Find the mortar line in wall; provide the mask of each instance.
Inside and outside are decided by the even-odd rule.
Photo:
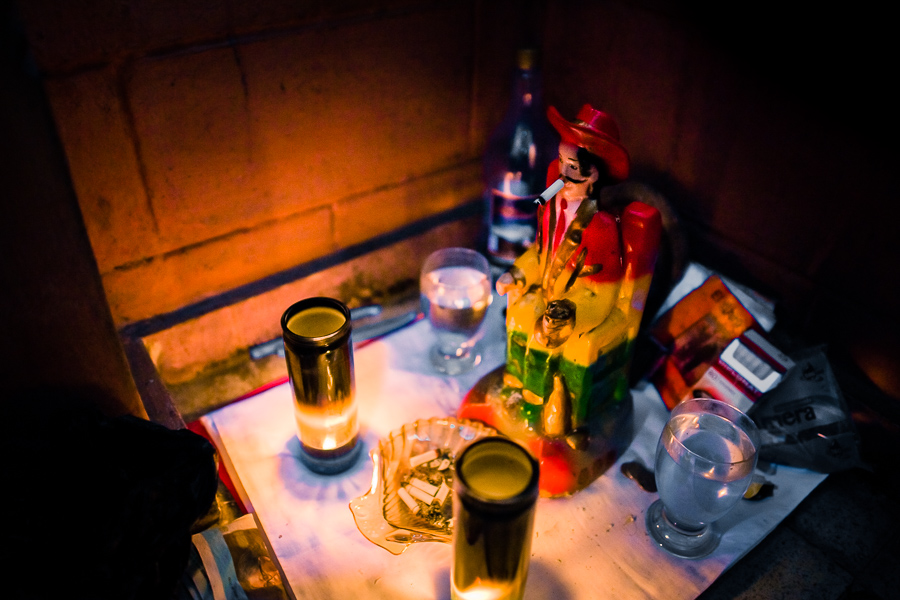
[[[236,33],[232,31],[222,33],[223,38],[175,43],[165,46],[153,48],[134,47],[125,49],[118,57],[110,59],[99,59],[81,63],[73,63],[61,66],[37,66],[40,76],[44,79],[63,79],[110,67],[116,67],[117,63],[147,59],[157,59],[201,53],[207,51],[260,42],[285,37],[299,33],[348,26],[388,18],[395,18],[410,14],[438,11],[447,5],[443,2],[430,2],[411,7],[383,8],[374,9],[372,12],[347,15],[336,15],[322,19],[296,23],[289,25],[270,25],[263,31]]]
[[[130,270],[151,263],[156,260],[164,259],[185,254],[193,250],[218,242],[225,241],[238,236],[250,232],[251,228],[244,227],[232,231],[178,247],[153,256],[141,258],[114,266],[111,270],[113,272],[121,272]],[[271,222],[276,222],[276,220],[259,223],[264,226]]]
[[[110,271],[115,272],[127,271],[150,263],[154,261],[184,254],[192,250],[217,242],[226,241],[231,238],[248,233],[253,228],[247,227],[242,227],[208,238],[172,249],[153,256],[149,256],[116,265]],[[355,193],[338,198],[336,202],[329,204],[322,204],[310,207],[314,210],[329,209],[334,216],[334,208],[337,203],[344,202],[392,190],[408,185],[412,182],[431,178],[465,168],[471,164],[475,164],[473,160],[438,169],[425,175],[408,178],[400,182],[386,184],[369,189],[363,192]],[[307,211],[302,211],[283,215],[256,223],[254,228],[260,228],[283,222],[286,219],[292,219]]]
[[[149,178],[142,153],[142,147],[135,122],[134,114],[126,88],[125,79],[128,75],[127,71],[132,63],[128,62],[113,67],[113,78],[122,112],[126,129],[134,150],[136,163],[144,194],[144,200],[151,219],[152,229],[155,234],[159,235],[160,231],[157,217],[154,210],[152,194]]]
[[[364,255],[418,235],[442,225],[480,215],[483,209],[482,200],[476,199],[465,204],[404,226],[361,243],[342,248],[332,253],[224,292],[173,311],[124,325],[119,328],[120,335],[130,339],[141,338],[170,328],[187,321],[276,289],[328,268],[333,267]]]
[[[334,204],[342,202],[350,201],[372,195],[393,190],[407,186],[413,183],[425,181],[447,175],[451,174],[455,171],[462,171],[473,166],[480,167],[481,158],[471,158],[447,165],[420,175],[408,176],[401,180],[382,184],[372,188],[342,196],[337,199]]]
[[[472,25],[473,29],[469,78],[469,94],[467,142],[468,151],[473,154],[476,149],[476,142],[480,133],[475,121],[478,117],[476,108],[478,105],[479,83],[483,66],[482,62],[483,58],[479,48],[479,43],[483,34],[483,12],[480,6],[480,2],[476,2],[472,17],[473,21]]]
[[[286,37],[305,32],[333,29],[388,18],[394,18],[418,12],[425,12],[438,10],[444,7],[444,3],[434,2],[427,5],[416,7],[404,7],[389,9],[381,8],[368,13],[345,15],[335,15],[324,18],[285,25],[269,25],[264,30],[236,33],[232,28],[221,39],[180,43],[148,50],[143,56],[155,59],[194,54],[219,49],[267,41]]]

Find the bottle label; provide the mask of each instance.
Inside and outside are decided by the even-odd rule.
[[[491,224],[488,239],[488,252],[493,259],[503,263],[510,264],[532,244],[536,233],[536,217],[537,205],[535,201],[539,195],[527,196],[520,196],[494,189],[491,193]]]

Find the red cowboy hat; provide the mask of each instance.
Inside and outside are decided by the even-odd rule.
[[[619,181],[625,180],[628,176],[630,163],[628,153],[619,141],[619,130],[614,120],[607,114],[594,108],[586,103],[579,112],[574,122],[569,122],[562,117],[555,107],[549,106],[547,113],[548,119],[561,136],[562,140],[584,148],[589,152],[603,159],[607,165],[611,177]]]

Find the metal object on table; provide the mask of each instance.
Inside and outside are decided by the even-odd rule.
[[[397,316],[371,320],[383,314],[383,307],[379,305],[370,305],[349,310],[353,327],[350,338],[355,345],[385,335],[414,322],[419,318],[420,314],[418,310],[410,310]],[[284,359],[283,338],[280,336],[274,339],[249,347],[249,353],[252,360],[259,360],[272,355],[276,355]]]

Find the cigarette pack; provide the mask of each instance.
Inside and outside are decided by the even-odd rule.
[[[718,276],[713,275],[670,308],[655,322],[650,331],[650,338],[661,351],[662,356],[649,378],[659,392],[668,408],[672,408],[689,395],[693,387],[717,360],[727,346],[755,323],[753,316],[741,303]]]
[[[729,343],[716,360],[705,372],[691,389],[690,396],[707,396],[728,402],[746,413],[761,395],[775,388],[785,375],[795,365],[792,360],[768,341],[758,329],[750,328]]]

